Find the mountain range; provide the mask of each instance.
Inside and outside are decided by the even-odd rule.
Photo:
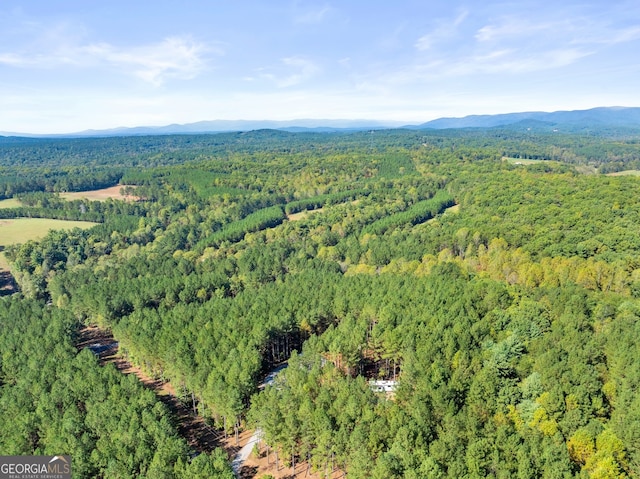
[[[575,131],[579,130],[605,128],[640,128],[640,107],[600,107],[586,110],[546,112],[527,112],[487,115],[473,115],[460,118],[441,118],[417,125],[409,125],[400,123],[371,120],[337,120],[303,119],[287,121],[219,120],[161,126],[141,127],[126,127],[102,130],[86,130],[78,133],[55,135],[43,135],[0,132],[0,136],[45,137],[92,137],[183,134],[208,133],[238,131],[249,131],[261,129],[274,129],[294,132],[305,131],[327,132],[342,131],[363,131],[377,129],[404,128],[409,129],[437,129],[519,127],[540,127]]]
[[[585,110],[546,112],[529,112],[487,115],[473,115],[460,118],[441,118],[418,125],[410,128],[425,129],[476,128],[489,128],[505,126],[529,122],[542,122],[552,126],[566,126],[587,128],[602,127],[640,127],[640,108],[616,107],[602,107]]]

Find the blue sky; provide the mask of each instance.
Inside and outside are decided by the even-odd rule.
[[[640,106],[640,1],[449,1],[377,0],[309,1],[295,0],[177,1],[155,0],[3,0],[0,4],[0,131],[43,133],[56,133],[124,126],[157,125],[219,119],[288,120],[300,118],[373,119],[404,123],[418,123],[440,117],[536,110],[584,109],[599,106]]]

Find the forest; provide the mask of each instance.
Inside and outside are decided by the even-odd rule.
[[[74,477],[234,478],[223,449],[195,456],[177,432],[176,419],[151,391],[75,346],[82,325],[95,325],[114,334],[124,356],[152,377],[169,381],[211,426],[226,432],[261,429],[266,450],[285,468],[303,462],[322,476],[338,469],[351,478],[608,478],[640,477],[640,178],[609,173],[640,169],[639,132],[561,133],[498,128],[454,130],[395,130],[343,133],[293,133],[265,130],[243,133],[71,139],[0,138],[0,198],[16,198],[20,205],[0,209],[0,219],[35,217],[94,221],[94,228],[60,231],[4,249],[20,291],[0,300],[0,450],[4,454],[71,454]],[[135,192],[138,201],[64,200],[58,193],[116,186]],[[288,365],[267,388],[259,387],[266,373],[286,361]],[[395,380],[394,393],[375,392],[369,381]]]

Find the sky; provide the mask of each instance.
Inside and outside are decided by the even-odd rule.
[[[0,5],[0,132],[63,133],[128,126],[153,126],[211,120],[369,119],[395,124],[420,123],[441,117],[514,112],[585,109],[600,106],[640,106],[640,1],[575,1],[343,0],[339,1],[269,0],[180,0],[1,0]]]

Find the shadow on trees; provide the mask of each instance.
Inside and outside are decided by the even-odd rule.
[[[12,294],[18,291],[18,287],[13,277],[10,272],[6,271],[0,271],[0,297],[7,296]]]

